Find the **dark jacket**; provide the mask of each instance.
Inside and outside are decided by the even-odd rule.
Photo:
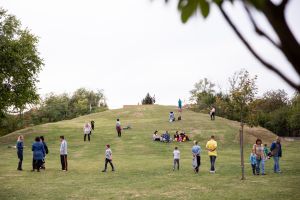
[[[271,145],[270,150],[273,156],[278,157],[282,157],[282,152],[281,143],[277,143],[275,140]]]
[[[44,146],[45,152],[47,155],[49,152],[49,151],[46,143],[44,142],[42,142]]]
[[[42,142],[34,142],[32,146],[33,155],[33,159],[36,160],[43,160],[43,159],[45,156],[45,151],[44,146]]]
[[[23,159],[23,141],[17,141],[17,146],[16,144],[18,158],[21,159]]]

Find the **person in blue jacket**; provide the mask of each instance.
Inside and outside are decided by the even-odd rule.
[[[18,165],[18,166],[17,170],[22,171],[22,167],[23,155],[23,146],[24,148],[23,142],[24,138],[21,134],[18,138],[16,146],[17,150],[17,155],[19,160]]]
[[[281,173],[280,167],[279,165],[279,161],[280,157],[282,157],[281,139],[282,138],[278,137],[275,139],[277,140],[272,143],[270,149],[272,157],[273,155],[274,163],[274,173]]]
[[[200,146],[198,145],[198,141],[194,141],[194,147],[193,145],[192,150],[193,160],[197,161],[196,162],[196,163],[194,167],[194,172],[197,173],[199,172],[199,168],[201,164],[201,159],[200,154],[202,150]]]
[[[42,161],[45,156],[45,151],[43,143],[41,141],[40,137],[36,137],[35,140],[36,141],[32,144],[33,158],[33,164],[32,162],[33,167],[32,171],[35,171],[36,168],[38,172],[40,172],[40,168],[41,168],[43,162]]]

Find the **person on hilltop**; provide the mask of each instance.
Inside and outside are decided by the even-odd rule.
[[[40,172],[40,169],[42,165],[42,161],[45,156],[45,151],[43,143],[41,141],[40,137],[36,137],[35,140],[35,141],[32,145],[33,157],[33,161],[32,166],[33,164],[32,168],[33,167],[32,171],[35,171],[36,168],[37,172]]]
[[[122,131],[120,119],[117,119],[116,124],[116,128],[118,135],[118,137],[121,137],[121,131]]]
[[[194,172],[197,173],[199,172],[199,168],[201,164],[201,159],[200,155],[201,151],[201,147],[198,145],[198,141],[194,141],[194,146],[192,148],[193,162]]]
[[[83,130],[84,134],[84,143],[86,141],[86,137],[88,137],[88,141],[90,142],[90,137],[92,129],[91,130],[91,125],[88,123],[87,122],[84,126]]]
[[[60,156],[62,171],[67,171],[68,169],[67,153],[67,141],[66,141],[64,136],[60,136],[60,142],[61,140],[60,149]]]
[[[215,138],[213,134],[210,139],[207,143],[206,146],[207,151],[208,149],[208,153],[210,160],[211,165],[210,172],[211,173],[215,173],[215,163],[217,156],[217,141],[216,143]]]
[[[178,104],[178,109],[179,115],[178,120],[181,120],[182,106],[182,101],[179,97]]]
[[[281,173],[279,162],[279,160],[282,156],[281,137],[277,137],[275,141],[272,143],[270,149],[272,157],[273,155],[274,163],[274,173]]]
[[[260,175],[260,165],[261,167],[262,175],[265,175],[264,168],[264,161],[265,163],[264,155],[264,151],[263,151],[264,149],[262,145],[262,140],[258,138],[256,141],[256,142],[253,146],[252,152],[253,150],[253,152],[256,156],[256,175]]]
[[[16,146],[18,159],[19,159],[18,166],[17,170],[21,171],[23,170],[22,168],[23,154],[24,142],[23,144],[24,140],[24,139],[23,135],[20,135],[17,140],[17,142]]]
[[[108,144],[106,145],[105,156],[105,167],[103,171],[102,169],[102,172],[106,172],[107,168],[107,164],[109,163],[112,169],[112,171],[115,171],[114,166],[112,162],[112,152],[110,148],[110,145]]]
[[[160,141],[160,136],[158,135],[158,131],[156,130],[153,134],[152,138],[154,142],[155,141]]]
[[[46,154],[50,153],[49,152],[48,147],[45,141],[44,136],[40,136],[41,142],[43,143],[45,151],[45,155],[42,161],[42,164],[41,169],[45,169],[43,170],[47,169],[45,167],[45,162]]]
[[[170,122],[174,122],[175,120],[175,115],[173,111],[172,110],[169,114],[169,120]]]

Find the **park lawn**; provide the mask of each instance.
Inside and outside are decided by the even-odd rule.
[[[266,161],[266,176],[252,176],[249,161],[249,154],[253,143],[258,135],[266,143],[270,144],[276,136],[262,128],[246,129],[245,140],[246,181],[240,181],[240,167],[239,146],[237,142],[238,123],[217,117],[215,121],[210,121],[208,115],[187,111],[183,112],[183,120],[172,123],[168,123],[168,113],[176,107],[154,105],[156,106],[136,106],[102,112],[56,123],[46,124],[25,129],[0,138],[0,199],[140,199],[286,199],[300,199],[300,141],[288,142],[283,142],[283,156],[281,163],[282,174],[276,174],[272,172],[273,160]],[[198,139],[203,150],[206,142],[210,135],[214,134],[218,142],[218,157],[216,163],[217,174],[209,174],[209,160],[206,150],[202,151],[200,173],[195,175],[192,169],[192,161],[191,152],[192,142],[166,144],[151,141],[152,133],[157,129],[161,134],[165,129],[174,134],[175,130],[185,130],[193,140]],[[35,136],[44,135],[50,151],[46,160],[46,170],[39,173],[35,172],[30,172],[32,159],[31,144]],[[68,143],[68,150],[69,172],[60,171],[59,148],[60,144],[59,135],[65,135]],[[23,134],[25,138],[25,143],[23,171],[17,171],[17,162],[16,149],[7,147],[14,145],[18,134]],[[116,168],[116,172],[111,172],[111,168],[105,173],[100,172],[104,166],[104,154],[105,146],[108,142],[112,146],[113,156],[113,162]],[[92,136],[92,142],[83,142],[83,136],[82,129],[85,122],[94,119],[96,129]],[[177,171],[172,171],[172,151],[176,145],[181,152],[181,169]],[[130,124],[132,129],[123,131],[122,138],[118,138],[115,129],[115,118],[120,118],[123,126]]]

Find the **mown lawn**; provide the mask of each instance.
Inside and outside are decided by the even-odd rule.
[[[249,129],[245,135],[247,143],[245,148],[246,166],[246,181],[240,181],[240,174],[239,146],[236,140],[238,129],[238,123],[219,118],[212,122],[207,115],[186,111],[183,115],[183,121],[170,124],[168,120],[168,113],[175,107],[157,106],[140,106],[116,110],[112,110],[77,118],[72,120],[32,127],[0,138],[0,199],[121,199],[286,199],[300,199],[300,141],[283,143],[283,157],[281,161],[282,174],[276,174],[272,173],[273,160],[269,160],[266,164],[267,176],[252,176],[248,158],[252,144],[258,134],[268,145],[276,137],[262,128]],[[194,174],[191,165],[192,160],[191,153],[192,142],[167,144],[151,141],[152,133],[156,128],[161,132],[168,129],[173,135],[175,130],[185,130],[194,139],[199,140],[203,149],[211,133],[217,137],[219,147],[217,162],[217,174],[209,174],[209,159],[205,150],[202,153],[200,174]],[[47,157],[46,170],[39,173],[30,171],[32,158],[31,145],[33,138],[38,135],[45,135],[50,152]],[[59,147],[59,135],[65,135],[68,142],[69,160],[69,172],[60,172]],[[16,170],[18,162],[15,149],[7,147],[14,145],[19,133],[25,134],[24,171],[20,172]],[[104,147],[107,143],[111,144],[113,153],[113,161],[116,167],[116,172],[101,173],[104,163]],[[95,120],[96,124],[96,130],[92,136],[92,141],[84,143],[82,129],[84,121]],[[181,152],[181,171],[172,171],[172,151],[176,145]],[[121,119],[123,125],[130,124],[133,129],[124,131],[122,138],[117,138],[114,127],[117,116]]]

